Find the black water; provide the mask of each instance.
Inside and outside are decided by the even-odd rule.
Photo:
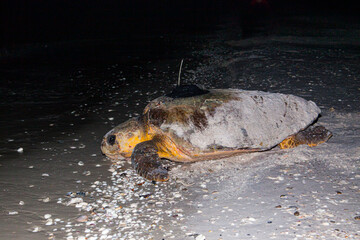
[[[233,4],[214,1],[184,1],[180,2],[142,1],[39,1],[39,2],[20,1],[1,1],[0,7],[0,155],[17,156],[16,150],[20,148],[36,149],[40,142],[49,141],[49,137],[67,131],[89,120],[89,112],[97,105],[105,105],[117,100],[115,94],[131,95],[137,88],[157,87],[153,79],[149,87],[150,80],[158,76],[157,81],[170,81],[163,86],[170,88],[175,84],[172,73],[177,72],[181,58],[187,58],[185,66],[189,64],[190,53],[205,42],[204,36],[215,29],[225,15],[233,10],[228,7]],[[117,101],[125,101],[119,97]]]
[[[191,64],[191,51],[205,42],[204,35],[210,31],[206,28],[206,31],[179,34],[175,33],[132,36],[132,40],[124,39],[83,40],[51,43],[36,45],[22,46],[14,50],[12,54],[1,59],[0,72],[1,77],[0,86],[0,154],[6,156],[18,156],[16,150],[21,147],[28,150],[38,148],[40,142],[49,141],[53,135],[73,130],[76,126],[92,120],[88,118],[93,108],[104,106],[109,106],[115,101],[131,101],[119,98],[117,94],[131,96],[136,89],[155,89],[157,80],[159,85],[169,89],[176,84],[176,73],[182,58],[187,58],[185,66]],[[166,84],[159,83],[167,80]]]

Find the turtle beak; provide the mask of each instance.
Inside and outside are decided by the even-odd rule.
[[[111,158],[111,154],[112,155],[109,150],[108,145],[106,139],[107,141],[106,137],[104,137],[101,144],[101,150],[103,154]]]
[[[101,144],[101,150],[103,154],[107,155],[108,151],[107,150],[106,138],[104,137]]]

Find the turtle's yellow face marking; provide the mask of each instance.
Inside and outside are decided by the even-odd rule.
[[[112,159],[116,159],[127,158],[131,157],[132,152],[135,146],[139,143],[146,140],[142,135],[141,130],[138,123],[136,119],[131,119],[126,122],[121,124],[113,129],[105,135],[102,142],[101,147],[102,152],[108,157]]]

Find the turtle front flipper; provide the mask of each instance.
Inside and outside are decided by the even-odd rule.
[[[281,149],[285,149],[297,147],[298,145],[305,144],[310,145],[308,146],[313,147],[325,142],[332,137],[332,133],[324,127],[322,126],[311,126],[306,129],[296,134],[290,136],[281,142],[279,145]]]
[[[132,165],[138,174],[143,177],[149,180],[154,181],[167,181],[169,177],[168,176],[168,170],[164,167],[158,154],[158,148],[154,140],[142,142],[137,144],[133,151],[131,158]]]

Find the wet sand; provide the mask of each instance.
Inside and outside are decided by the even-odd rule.
[[[83,86],[73,94],[79,97],[79,104],[72,102],[61,115],[58,109],[53,119],[46,109],[43,125],[39,125],[25,114],[22,122],[16,114],[11,118],[15,121],[9,128],[16,129],[2,143],[0,178],[3,188],[1,195],[0,238],[9,239],[225,239],[359,239],[359,192],[360,120],[359,97],[360,55],[359,26],[354,26],[349,33],[346,29],[347,21],[332,28],[316,27],[308,33],[300,33],[284,24],[270,36],[259,36],[241,40],[241,30],[235,31],[233,26],[224,25],[212,34],[204,35],[198,40],[189,40],[185,55],[175,53],[171,59],[146,60],[126,66],[111,61],[101,66],[70,66],[70,71],[60,71],[60,77],[82,83],[68,86]],[[181,58],[186,58],[184,73],[182,78],[185,83],[194,83],[213,88],[241,88],[294,94],[316,102],[322,110],[322,116],[318,121],[332,131],[334,135],[329,142],[314,148],[303,146],[294,149],[282,151],[276,148],[264,153],[245,154],[228,159],[187,164],[174,164],[169,182],[154,184],[136,176],[127,162],[113,163],[101,155],[99,146],[103,135],[114,126],[140,113],[148,101],[167,92],[176,84],[177,68]],[[294,22],[306,23],[314,19],[294,18]],[[24,130],[17,131],[16,127],[25,122]],[[15,151],[21,147],[24,151],[20,153]],[[2,132],[8,130],[3,123]],[[337,38],[338,32],[346,32]],[[90,80],[101,77],[101,81]]]

